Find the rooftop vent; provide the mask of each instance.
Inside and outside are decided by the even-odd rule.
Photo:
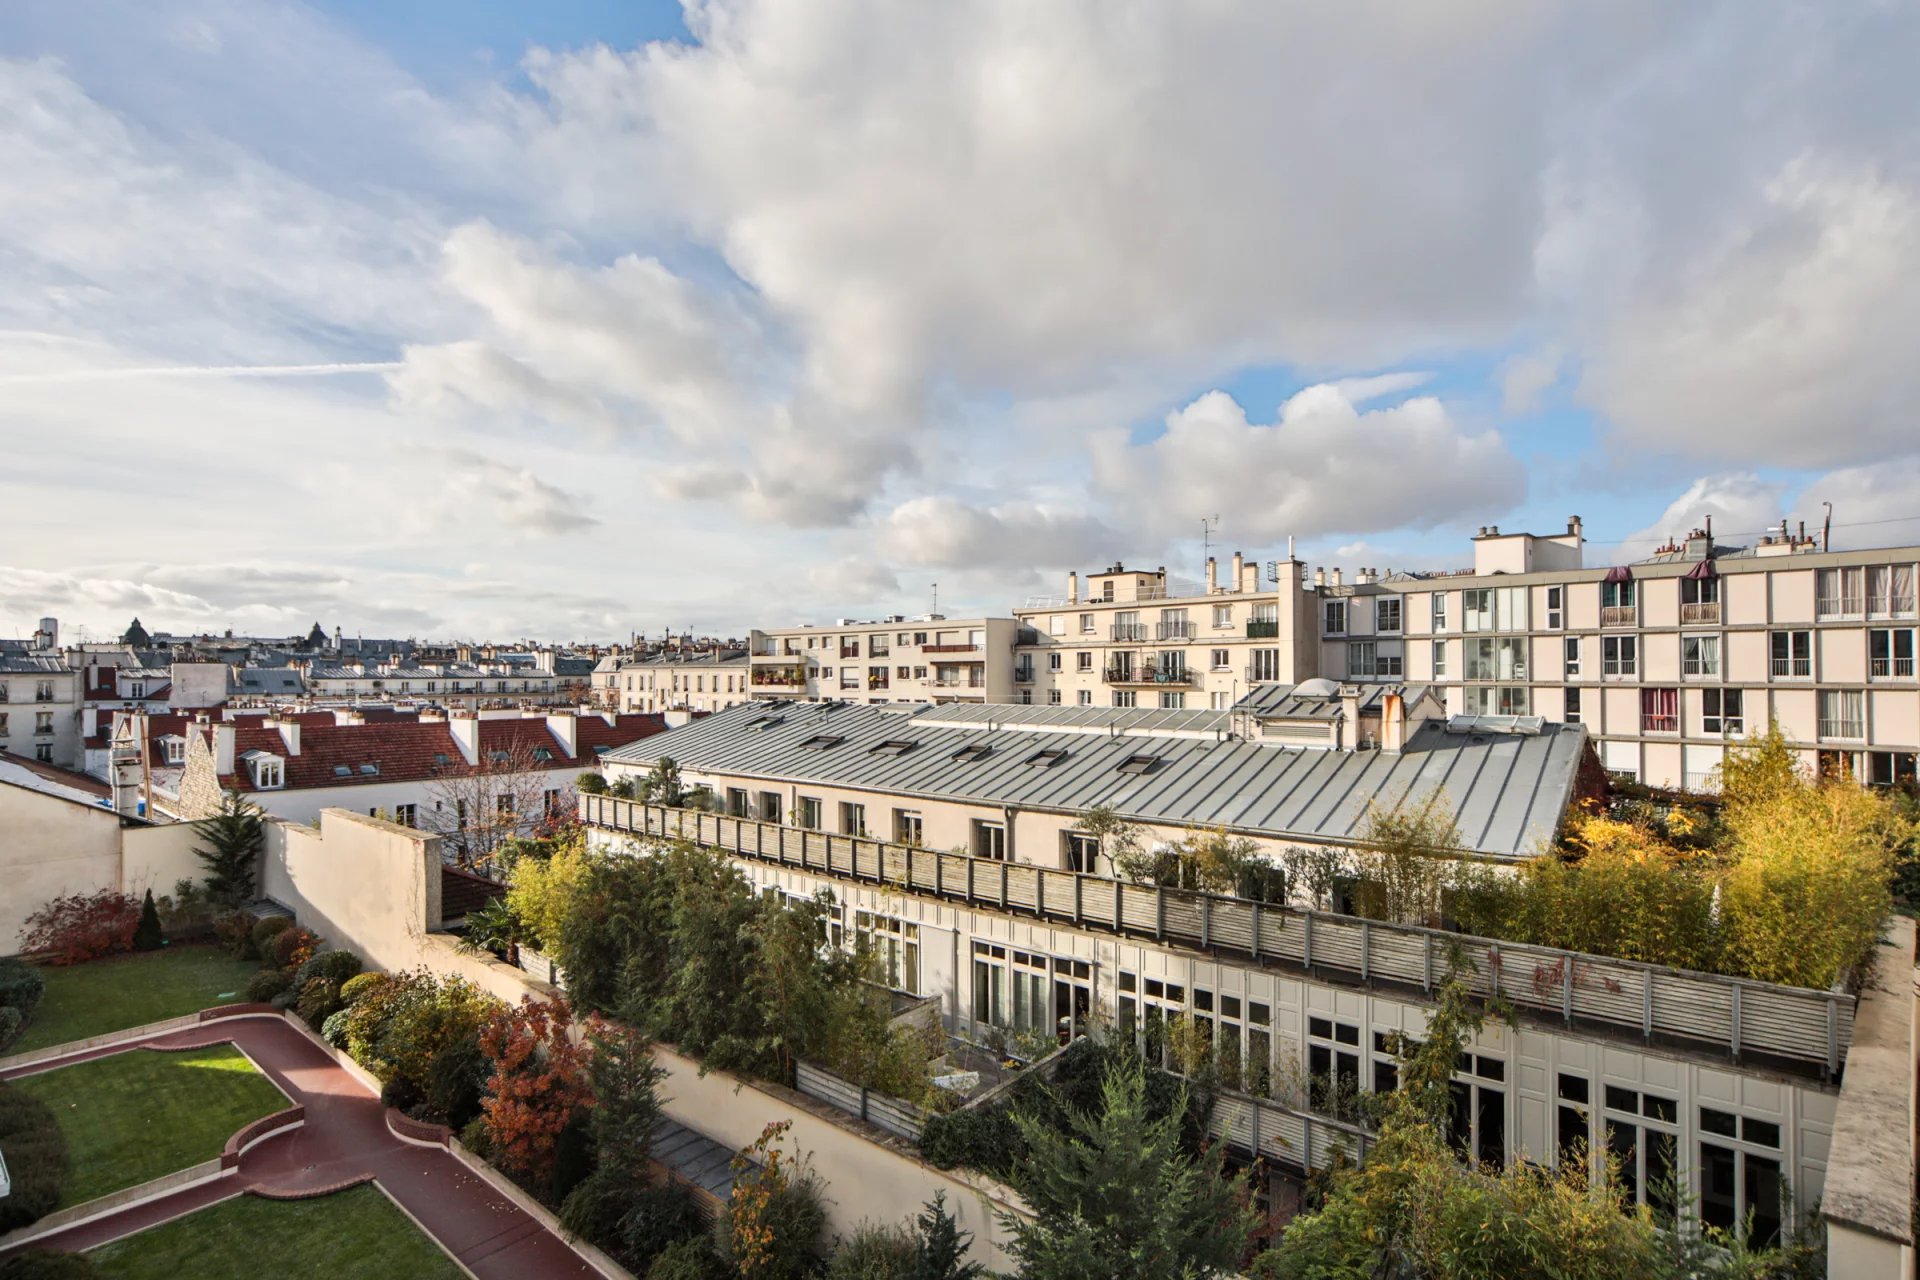
[[[895,756],[902,756],[915,748],[918,744],[908,740],[887,740],[875,745],[869,749],[869,754],[883,754]]]
[[[845,737],[841,735],[820,734],[811,736],[800,743],[801,747],[824,751],[840,745],[845,741]]]
[[[1037,752],[1027,758],[1024,763],[1034,766],[1046,768],[1054,767],[1065,760],[1068,756],[1067,750],[1060,748],[1049,748]]]
[[[964,746],[952,754],[951,759],[957,762],[974,762],[988,757],[992,752],[993,748],[985,743],[973,743]]]
[[[1159,755],[1145,754],[1137,754],[1127,757],[1118,767],[1116,771],[1123,774],[1142,775],[1150,773],[1157,767],[1161,759]]]

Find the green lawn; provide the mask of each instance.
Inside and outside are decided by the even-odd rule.
[[[88,1256],[109,1280],[250,1280],[266,1274],[317,1276],[334,1280],[460,1280],[464,1273],[374,1186],[363,1186],[313,1200],[282,1202],[242,1195],[94,1250]]]
[[[70,1175],[60,1208],[76,1204],[218,1157],[226,1139],[247,1122],[290,1106],[280,1090],[231,1045],[174,1053],[138,1049],[20,1079],[11,1086],[46,1103],[57,1118],[70,1150]]]
[[[142,1025],[240,999],[237,993],[260,966],[255,962],[234,960],[215,946],[191,946],[110,958],[73,966],[43,968],[47,991],[24,1034],[7,1052],[20,1053]]]

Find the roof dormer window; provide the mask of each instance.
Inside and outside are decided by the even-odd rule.
[[[539,746],[534,749],[533,754],[534,759],[539,762],[549,762],[553,760],[554,756],[550,748],[543,746]]]
[[[251,769],[254,787],[258,790],[280,789],[285,783],[282,758],[262,753],[248,753],[246,759]]]

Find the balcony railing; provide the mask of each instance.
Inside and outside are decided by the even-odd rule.
[[[961,654],[984,653],[984,646],[972,643],[958,643],[956,644],[929,644],[921,646],[922,652],[930,654]]]
[[[787,867],[967,907],[1068,924],[1089,932],[1132,935],[1311,975],[1328,982],[1397,983],[1431,992],[1447,972],[1449,951],[1457,946],[1471,965],[1463,970],[1476,995],[1502,997],[1517,1010],[1545,1020],[1617,1026],[1651,1040],[1687,1041],[1731,1054],[1760,1053],[1834,1074],[1844,1061],[1853,1026],[1856,1002],[1846,991],[1797,988],[1216,895],[818,832],[595,795],[580,796],[581,821],[607,831],[664,839],[683,838],[733,858]]]
[[[934,688],[948,689],[965,688],[979,689],[987,686],[983,675],[963,680],[947,678],[937,679],[931,682]]]
[[[1015,667],[1013,679],[1018,683],[1031,683],[1034,679],[1034,670],[1030,667]]]
[[[1915,659],[1911,657],[1896,657],[1892,658],[1871,658],[1870,663],[1870,678],[1912,678],[1915,674]]]
[[[1268,683],[1279,683],[1286,682],[1277,668],[1264,668],[1251,664],[1243,668],[1243,677],[1249,684]]]
[[[1637,625],[1638,619],[1637,606],[1626,605],[1624,606],[1603,606],[1601,610],[1601,626],[1606,627],[1632,627]]]
[[[750,670],[750,684],[757,686],[790,687],[804,687],[807,682],[804,672],[797,668],[764,668]]]
[[[1119,642],[1142,642],[1148,638],[1148,627],[1142,623],[1114,623],[1110,629],[1110,639]]]
[[[1102,679],[1105,684],[1118,685],[1190,686],[1195,682],[1195,673],[1189,669],[1165,669],[1154,667],[1132,668],[1108,667],[1103,672]]]
[[[1717,601],[1690,603],[1683,602],[1680,607],[1682,625],[1718,625],[1722,620],[1721,602]]]
[[[1161,621],[1156,624],[1156,638],[1161,641],[1174,640],[1192,640],[1197,634],[1196,625],[1189,621]]]
[[[752,652],[750,656],[750,662],[773,661],[791,661],[805,657],[805,651],[790,644],[778,648],[770,647]]]
[[[1868,611],[1871,616],[1909,618],[1915,616],[1916,608],[1915,596],[1910,595],[1871,595],[1868,601]]]
[[[1859,740],[1864,738],[1864,720],[1852,718],[1835,719],[1821,718],[1819,722],[1819,736],[1824,739]]]
[[[1245,635],[1250,639],[1270,639],[1277,638],[1279,633],[1279,624],[1277,620],[1262,620],[1256,619],[1247,623]]]
[[[1816,616],[1821,618],[1842,617],[1860,617],[1864,611],[1864,598],[1859,596],[1827,596],[1816,599]]]
[[[1811,678],[1811,658],[1772,658],[1770,662],[1771,675],[1776,678]]]

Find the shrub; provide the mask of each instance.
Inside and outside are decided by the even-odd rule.
[[[327,1017],[319,1031],[325,1041],[336,1048],[345,1049],[348,1010],[344,1008]]]
[[[922,1152],[928,1162],[941,1169],[964,1167],[999,1175],[1010,1167],[1019,1153],[1019,1139],[1009,1111],[1002,1106],[932,1115],[925,1122],[921,1136]]]
[[[360,997],[369,991],[379,988],[389,975],[375,972],[363,972],[343,981],[341,985],[341,996],[344,1003],[349,1006],[353,1005]]]
[[[836,1251],[826,1272],[826,1280],[913,1280],[917,1259],[916,1242],[908,1232],[897,1226],[863,1223]]]
[[[297,987],[290,986],[289,991],[298,991],[291,1007],[315,1031],[323,1029],[327,1020],[341,1008],[337,987],[323,978],[314,978]]]
[[[213,920],[212,927],[216,941],[235,959],[259,959],[259,953],[253,942],[253,930],[258,922],[249,912],[236,910],[219,915]]]
[[[25,1017],[19,1009],[9,1006],[0,1005],[0,1053],[4,1053],[25,1028]]]
[[[289,989],[292,981],[287,974],[274,969],[262,969],[254,974],[243,987],[241,994],[247,1002],[267,1003]]]
[[[552,1166],[547,1189],[547,1204],[562,1205],[572,1192],[586,1180],[594,1169],[594,1146],[587,1121],[585,1108],[575,1111],[568,1123],[558,1134],[554,1143]]]
[[[789,1120],[770,1123],[759,1138],[732,1161],[735,1177],[733,1193],[727,1209],[724,1232],[728,1258],[743,1280],[795,1280],[810,1273],[819,1260],[826,1217],[818,1180],[802,1158],[783,1149],[778,1143],[791,1127]]]
[[[565,1001],[542,1002],[526,996],[518,1007],[496,1012],[479,1035],[480,1046],[492,1068],[481,1107],[496,1158],[502,1169],[539,1183],[552,1176],[558,1138],[592,1100],[582,1047],[570,1038],[571,1012]]]
[[[617,1253],[633,1268],[643,1267],[681,1242],[697,1240],[710,1251],[709,1226],[704,1212],[690,1190],[676,1182],[664,1181],[633,1192],[618,1220],[612,1242]]]
[[[343,950],[333,950],[316,954],[300,966],[295,976],[296,984],[303,986],[314,979],[323,979],[336,987],[341,987],[362,972],[363,963],[354,952]]]
[[[166,943],[158,911],[152,891],[149,887],[145,893],[140,915],[131,944],[136,951],[156,951]]]
[[[263,954],[275,965],[283,969],[295,970],[315,955],[321,940],[315,933],[297,926],[282,930],[274,936]]]
[[[32,1223],[57,1208],[65,1188],[70,1167],[66,1142],[50,1109],[36,1098],[0,1085],[0,1158],[4,1158],[11,1180],[11,1193],[0,1201],[0,1235]]]
[[[101,1273],[85,1255],[54,1250],[31,1250],[0,1262],[0,1280],[99,1280]]]
[[[91,894],[73,894],[56,897],[28,917],[21,931],[21,950],[56,965],[74,964],[130,950],[141,917],[140,905],[132,897],[110,890],[101,890]]]
[[[443,983],[424,970],[391,974],[358,975],[343,987],[353,989],[353,1002],[347,1010],[343,1031],[346,1051],[383,1082],[405,1079],[411,1105],[425,1099],[435,1057],[449,1045],[478,1038],[479,1031],[502,1005],[463,979],[452,978]]]
[[[269,947],[273,939],[281,933],[295,927],[295,922],[288,916],[270,916],[252,922],[250,926],[250,937],[252,953],[255,957],[265,960],[270,958]],[[234,914],[253,920],[248,913],[238,912]]]
[[[444,1124],[457,1131],[463,1130],[478,1116],[490,1067],[476,1040],[455,1041],[442,1049],[432,1059],[429,1070],[430,1076],[423,1102],[425,1111],[421,1118]]]
[[[459,1141],[471,1152],[483,1159],[490,1159],[491,1153],[490,1141],[487,1135],[484,1120],[477,1116],[459,1130]]]
[[[656,1257],[646,1273],[646,1280],[728,1280],[736,1274],[728,1268],[709,1241],[699,1236],[676,1241]]]
[[[30,1015],[45,994],[45,979],[36,967],[16,957],[0,958],[0,1007],[8,1007],[20,1010],[23,1015]]]

